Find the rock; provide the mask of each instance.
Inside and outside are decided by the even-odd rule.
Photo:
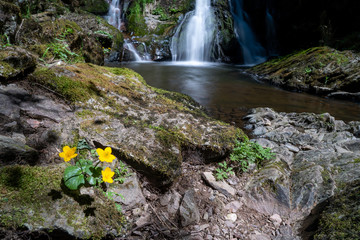
[[[151,215],[149,213],[145,213],[145,214],[138,219],[137,219],[135,223],[137,227],[145,226],[146,224],[150,223],[151,219]]]
[[[301,222],[319,206],[330,200],[338,190],[351,183],[356,179],[360,178],[360,162],[353,159],[359,159],[360,142],[355,136],[352,130],[360,126],[360,122],[345,123],[336,121],[333,117],[328,114],[296,113],[274,113],[274,117],[270,126],[266,126],[268,132],[260,137],[259,141],[266,144],[270,141],[279,146],[272,149],[276,154],[276,158],[265,163],[263,167],[254,173],[246,184],[244,194],[244,203],[249,207],[270,215],[275,226],[281,225],[283,218],[289,219],[293,227],[289,226],[285,232],[280,234],[276,239],[281,239],[280,235],[287,239],[296,238],[292,235],[301,228]],[[273,113],[269,108],[254,109],[245,119],[252,119],[252,125],[257,125],[262,123],[267,112]]]
[[[131,173],[131,176],[125,179],[124,183],[117,186],[113,185],[109,187],[108,191],[121,195],[114,198],[115,202],[121,203],[124,210],[131,209],[144,205],[146,202],[145,198],[142,193],[137,177],[135,173]]]
[[[97,15],[103,15],[107,14],[109,8],[109,4],[107,1],[103,0],[85,0],[84,2],[84,6],[81,7],[81,9]]]
[[[36,61],[35,56],[26,50],[15,46],[11,46],[0,50],[0,81],[8,80],[12,78],[24,76],[34,70],[36,65]]]
[[[202,175],[203,179],[212,187],[222,193],[228,196],[235,196],[236,192],[237,191],[225,182],[223,181],[217,181],[211,172],[203,172]]]
[[[162,197],[160,199],[160,204],[163,206],[167,206],[167,210],[169,214],[176,214],[179,208],[181,199],[181,195],[177,192],[175,191],[173,191],[166,194]]]
[[[290,90],[302,91],[325,95],[330,98],[344,99],[346,100],[359,101],[360,97],[360,86],[359,81],[360,77],[357,70],[360,66],[359,55],[349,51],[340,51],[327,47],[313,47],[280,59],[273,59],[266,63],[258,65],[250,69],[250,72],[261,75],[264,81],[268,81],[274,84]]]
[[[49,238],[53,239],[63,235],[66,238],[78,238],[83,239],[93,235],[102,238],[110,235],[115,236],[121,236],[124,227],[125,220],[123,214],[114,208],[113,202],[106,198],[102,192],[94,188],[94,195],[82,194],[75,192],[64,191],[61,185],[65,164],[61,164],[50,166],[35,166],[37,167],[15,165],[0,168],[0,189],[6,192],[6,196],[0,203],[0,220],[5,223],[8,228],[17,228],[21,225],[26,227],[31,233],[42,231],[46,231]],[[32,236],[27,232],[22,232],[22,236]]]
[[[28,146],[21,142],[6,136],[0,135],[0,156],[1,164],[12,164],[29,164],[33,165],[37,162],[39,153],[34,149]]]
[[[231,213],[227,215],[226,214],[225,219],[231,222],[235,222],[237,219],[237,215],[233,213]]]
[[[233,201],[225,205],[225,209],[229,210],[234,213],[235,212],[239,211],[237,210],[240,209],[243,204],[242,202],[237,201]]]
[[[282,220],[281,217],[277,214],[273,214],[275,215],[270,216],[270,220],[273,222],[276,227],[280,226],[281,222],[282,224]]]
[[[182,200],[179,213],[180,213],[181,225],[184,227],[194,224],[198,223],[200,220],[200,214],[195,199],[195,191],[192,189],[186,191]]]
[[[20,11],[19,7],[13,4],[6,1],[0,1],[0,32],[1,36],[8,36],[11,43],[14,41],[17,28],[21,22]],[[8,40],[4,39],[6,43],[6,41]]]

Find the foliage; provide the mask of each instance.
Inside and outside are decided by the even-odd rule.
[[[251,142],[246,136],[243,141],[236,140],[234,149],[230,156],[231,161],[229,165],[225,162],[219,164],[219,168],[216,169],[216,176],[217,180],[222,180],[227,178],[236,171],[237,172],[247,172],[251,165],[255,164],[258,168],[264,160],[269,160],[275,157],[275,153],[271,153],[271,149],[267,148],[263,148],[262,146],[255,142]]]
[[[121,194],[109,191],[108,192],[104,192],[104,195],[109,199],[112,201],[115,201],[114,197],[115,198],[117,196],[121,197],[123,200],[124,198]],[[116,203],[115,204],[116,209],[120,212],[122,212],[122,208],[120,204]]]
[[[111,39],[113,39],[113,36],[109,33],[105,31],[101,30],[97,30],[99,31],[95,31],[94,34],[99,34],[104,35]]]
[[[225,162],[219,163],[218,162],[219,168],[216,169],[216,175],[215,175],[217,180],[222,180],[227,179],[230,175],[234,175],[233,168],[228,166],[226,162],[227,161],[223,161]]]
[[[92,160],[86,159],[86,152],[90,152],[90,156],[92,157],[96,156],[95,152],[91,150],[90,146],[87,144],[86,140],[80,140],[76,147],[71,148],[68,146],[64,146],[63,151],[58,155],[62,158],[67,162],[74,158],[75,160],[75,164],[67,167],[64,172],[64,176],[63,177],[65,186],[72,190],[77,190],[84,186],[94,186],[98,185],[103,182],[107,182],[112,183],[113,181],[112,177],[115,173],[107,166],[103,171],[103,167],[97,165],[101,162],[106,162],[111,163],[116,157],[111,154],[111,148],[109,147],[105,148],[105,150],[99,148],[95,150],[99,155],[99,160],[94,163]],[[76,150],[81,151],[75,155]],[[79,156],[78,160],[76,158]]]
[[[158,18],[162,21],[165,21],[169,19],[169,17],[166,13],[164,9],[158,6],[152,13],[155,15],[160,15],[160,18]]]
[[[233,152],[230,156],[230,160],[232,161],[235,166],[235,168],[239,168],[242,172],[247,172],[251,164],[255,164],[258,168],[261,164],[263,160],[269,160],[275,157],[275,154],[271,152],[271,149],[267,148],[263,148],[262,146],[255,142],[251,142],[247,137],[243,142],[241,142],[237,140]]]
[[[71,50],[69,45],[67,42],[66,37],[74,33],[74,29],[69,27],[66,27],[63,32],[59,35],[59,37],[54,39],[55,41],[51,43],[48,44],[43,56],[39,59],[45,62],[45,59],[49,52],[52,54],[53,58],[62,60],[62,61],[70,63],[78,62],[81,60],[81,56]]]
[[[10,39],[8,35],[6,34],[2,35],[0,35],[0,49],[13,45],[10,43]]]

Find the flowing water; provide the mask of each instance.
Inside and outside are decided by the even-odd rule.
[[[266,49],[258,42],[254,33],[249,23],[249,19],[247,14],[243,9],[243,0],[230,0],[230,7],[231,11],[234,21],[234,28],[235,34],[240,45],[242,50],[243,60],[244,65],[252,65],[257,64],[263,62],[267,59]]]
[[[336,118],[345,121],[360,120],[360,104],[350,102],[327,99],[307,94],[285,91],[257,81],[251,76],[244,73],[244,69],[238,66],[221,64],[209,64],[196,66],[173,63],[161,63],[147,62],[141,63],[131,62],[133,63],[118,64],[111,63],[111,66],[123,67],[124,66],[132,69],[141,74],[149,85],[167,90],[180,92],[189,95],[206,108],[212,116],[227,122],[234,122],[238,126],[242,125],[241,119],[250,108],[259,107],[270,107],[277,111],[290,112],[306,112],[323,113],[328,112]]]
[[[121,26],[121,11],[120,0],[112,0],[109,7],[109,10],[106,16],[105,17],[108,23],[120,30]]]
[[[172,55],[173,57],[173,61],[188,61],[197,62],[210,61],[211,55],[211,50],[214,38],[215,27],[214,23],[215,19],[213,11],[210,5],[210,0],[196,0],[196,6],[195,10],[185,15],[183,20],[180,24],[177,30],[172,39],[171,48]]]
[[[134,57],[135,61],[139,62],[143,61],[139,54],[138,53],[134,45],[131,41],[132,40],[126,39],[124,39],[124,48],[128,50],[132,55]]]

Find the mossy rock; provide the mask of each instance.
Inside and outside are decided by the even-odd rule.
[[[327,94],[331,92],[337,91],[360,92],[360,87],[359,74],[357,70],[360,66],[359,56],[353,52],[347,51],[340,51],[327,47],[316,47],[305,49],[289,55],[271,60],[253,67],[249,71],[260,76],[261,79],[290,90],[310,92],[320,94]]]
[[[84,6],[81,7],[81,9],[94,14],[99,15],[103,15],[107,13],[109,9],[109,4],[107,1],[103,0],[85,0],[84,2]]]
[[[15,229],[24,228],[34,232],[39,231],[46,231],[50,237],[53,233],[61,232],[74,238],[89,239],[101,239],[108,235],[117,236],[121,234],[124,230],[124,216],[115,208],[115,204],[108,199],[98,190],[94,188],[94,194],[90,195],[77,192],[70,192],[67,188],[63,186],[62,180],[65,164],[40,167],[20,166],[16,165],[0,168],[0,225],[8,229]]]
[[[91,64],[78,64],[73,65],[54,67],[50,69],[40,68],[36,70],[30,79],[47,86],[77,106],[74,117],[70,122],[62,123],[58,131],[62,133],[64,141],[68,142],[72,141],[74,131],[78,131],[80,135],[98,147],[111,146],[119,159],[127,162],[144,174],[160,188],[169,186],[181,175],[181,164],[183,160],[183,153],[189,150],[196,151],[202,156],[205,162],[221,160],[228,156],[234,145],[235,140],[238,136],[243,134],[241,130],[233,126],[209,118],[198,104],[189,97],[179,93],[174,93],[154,88],[146,84],[142,77],[130,69],[101,67]]]
[[[317,240],[327,239],[331,240],[350,239],[359,239],[360,227],[359,223],[360,221],[360,210],[359,206],[360,198],[360,180],[348,185],[340,194],[338,194],[329,200],[330,204],[326,207],[323,213],[321,214],[319,227],[315,235],[314,239]]]
[[[8,80],[13,78],[18,77],[24,76],[35,69],[36,63],[36,59],[34,55],[22,48],[13,46],[10,46],[0,50],[0,81]]]

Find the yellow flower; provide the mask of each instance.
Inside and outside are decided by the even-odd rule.
[[[68,146],[64,146],[63,148],[63,152],[59,153],[59,156],[62,158],[64,158],[64,161],[66,162],[70,161],[73,157],[74,159],[78,154],[74,153],[76,152],[76,147],[71,148]]]
[[[96,150],[99,156],[99,160],[102,162],[107,162],[111,163],[116,157],[115,156],[111,154],[112,150],[110,147],[106,147],[105,150],[103,150],[99,148]]]
[[[108,166],[106,169],[101,171],[102,175],[102,178],[104,182],[113,183],[114,180],[111,178],[113,177],[115,173],[112,171],[111,170]]]

